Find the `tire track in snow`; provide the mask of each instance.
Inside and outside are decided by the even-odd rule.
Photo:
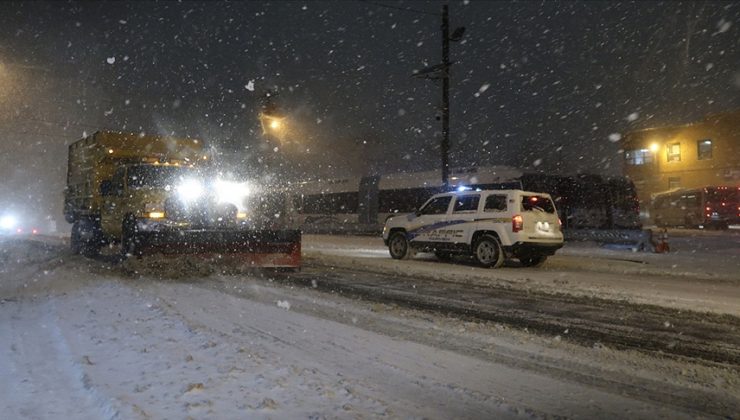
[[[0,320],[3,326],[0,341],[7,344],[10,350],[0,354],[0,377],[4,377],[0,395],[0,405],[5,407],[4,416],[22,418],[52,418],[105,419],[113,420],[121,417],[121,407],[117,401],[108,397],[91,382],[82,363],[82,358],[72,352],[59,321],[57,308],[54,300],[44,301],[40,299],[19,299],[14,302],[3,302]]]

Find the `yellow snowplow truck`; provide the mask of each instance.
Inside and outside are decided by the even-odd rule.
[[[70,145],[64,210],[66,219],[72,226],[70,241],[73,253],[96,256],[106,244],[119,243],[124,256],[139,256],[153,254],[186,254],[223,259],[233,259],[251,266],[299,268],[301,259],[301,234],[299,230],[284,228],[281,221],[285,204],[283,197],[247,182],[224,179],[219,177],[202,142],[196,139],[181,139],[105,131],[99,131]]]

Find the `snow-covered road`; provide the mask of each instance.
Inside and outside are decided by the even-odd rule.
[[[684,236],[672,238],[673,253],[658,254],[601,248],[592,243],[570,243],[538,269],[521,267],[515,262],[497,270],[483,269],[462,261],[451,263],[440,262],[431,254],[421,254],[413,260],[403,261],[391,260],[381,239],[376,237],[313,235],[304,235],[303,251],[309,264],[360,269],[388,274],[415,275],[457,281],[463,284],[499,285],[583,296],[591,296],[707,312],[725,313],[740,316],[740,235],[735,232],[698,232],[696,236]]]
[[[691,418],[699,416],[737,417],[740,397],[737,366],[707,366],[596,346],[587,348],[553,337],[537,335],[489,322],[476,322],[379,303],[371,303],[278,283],[257,274],[170,279],[126,275],[119,266],[69,255],[62,247],[18,240],[0,244],[0,376],[0,405],[6,418],[353,418],[361,417],[468,418],[538,418],[556,415],[579,418]],[[340,257],[313,254],[317,238],[306,238],[308,260]],[[464,265],[449,265],[463,274],[474,268]],[[429,261],[411,261],[411,265],[441,266]]]

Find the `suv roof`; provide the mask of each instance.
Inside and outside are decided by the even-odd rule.
[[[519,190],[517,189],[500,190],[474,190],[456,191],[452,191],[440,193],[435,194],[434,196],[449,195],[465,195],[487,193],[496,193],[501,194],[516,193],[536,195],[546,196],[550,197],[549,193]]]

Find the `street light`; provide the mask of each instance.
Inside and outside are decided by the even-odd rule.
[[[264,113],[260,113],[259,116],[263,132],[263,135],[271,135],[280,138],[284,133],[286,129],[285,117],[278,117],[273,115],[269,115]]]

